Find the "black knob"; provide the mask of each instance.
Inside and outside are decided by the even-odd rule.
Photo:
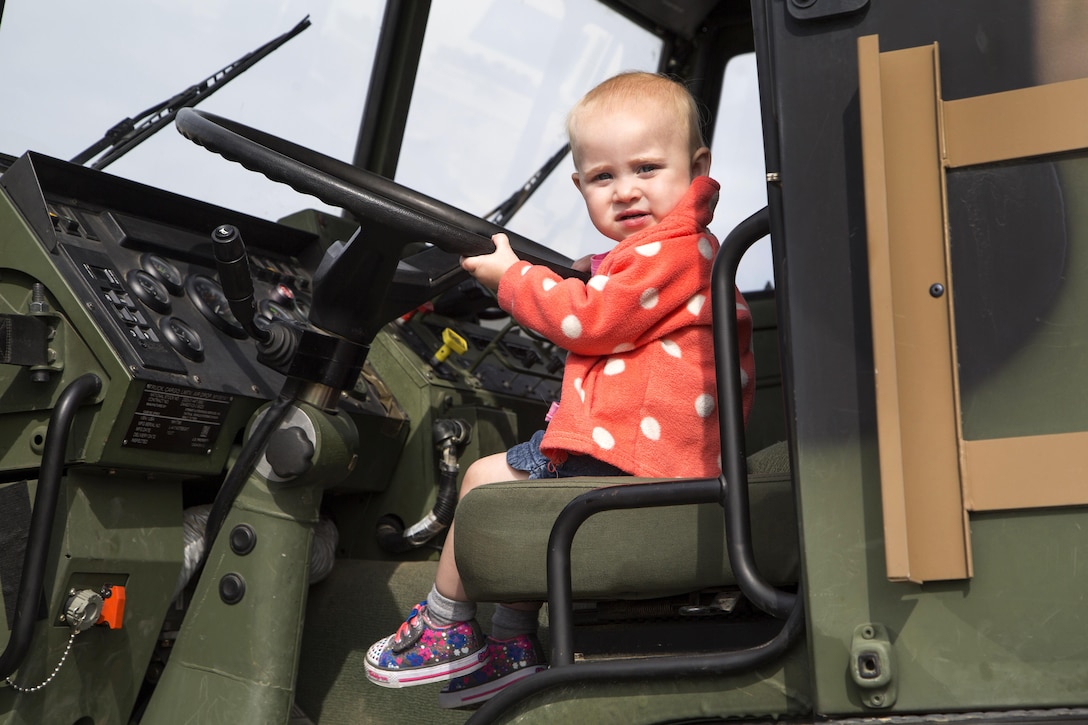
[[[245,594],[246,586],[244,578],[239,574],[231,572],[224,575],[219,582],[219,594],[223,602],[230,605],[236,604],[241,601]]]
[[[272,469],[281,479],[293,479],[307,472],[312,467],[312,460],[315,450],[314,444],[309,438],[305,430],[297,426],[293,426],[288,428],[277,430],[270,438],[265,455]]]
[[[232,530],[229,539],[230,546],[233,552],[241,556],[247,555],[254,549],[256,542],[256,533],[250,525],[242,523],[235,526]]]

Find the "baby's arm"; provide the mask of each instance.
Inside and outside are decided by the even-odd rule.
[[[667,333],[673,328],[696,322],[707,322],[709,310],[700,310],[705,297],[704,280],[709,278],[709,261],[697,254],[698,262],[686,255],[680,260],[664,250],[660,255],[650,257],[631,251],[623,262],[614,264],[606,276],[598,276],[585,283],[575,279],[562,279],[549,269],[520,262],[512,266],[503,278],[499,291],[500,305],[514,316],[518,322],[545,336],[565,349],[584,355],[604,355],[637,346]],[[685,316],[676,313],[689,305],[692,313]]]
[[[505,272],[520,260],[511,248],[508,238],[505,234],[499,233],[492,236],[492,240],[495,244],[496,250],[490,254],[461,258],[461,267],[475,277],[479,282],[493,291],[497,291],[500,280]]]

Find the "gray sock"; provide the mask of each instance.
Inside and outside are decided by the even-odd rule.
[[[496,640],[503,641],[524,634],[536,634],[538,627],[539,609],[524,610],[512,608],[501,604],[497,604],[492,619],[492,628],[491,637]]]
[[[477,606],[475,602],[454,600],[446,597],[438,592],[436,586],[432,585],[430,593],[427,598],[426,616],[435,626],[443,626],[468,621],[475,618]]]

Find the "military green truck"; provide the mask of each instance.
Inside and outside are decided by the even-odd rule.
[[[1088,6],[1075,0],[606,0],[313,2],[312,16],[243,61],[282,64],[246,92],[274,90],[279,111],[248,116],[225,84],[236,63],[136,119],[128,118],[81,154],[47,142],[126,86],[80,82],[82,64],[143,41],[169,56],[173,34],[203,12],[202,30],[231,33],[226,2],[174,8],[150,30],[134,31],[142,10],[94,32],[86,5],[30,23],[30,0],[9,0],[0,21],[5,76],[31,79],[5,91],[5,115],[37,119],[43,146],[13,148],[0,139],[0,371],[0,724],[361,723],[1027,722],[1088,719],[1088,549],[1088,387],[1077,379],[1088,361],[1088,268],[1080,258],[1077,189],[1088,182],[1083,149],[1088,148]],[[491,233],[507,228],[520,255],[569,275],[576,249],[557,245],[580,201],[563,179],[562,114],[594,82],[630,66],[679,76],[704,107],[718,174],[729,174],[729,148],[755,148],[763,165],[752,182],[764,199],[716,233],[723,240],[712,278],[723,474],[719,479],[562,479],[483,486],[457,503],[458,478],[470,462],[528,437],[559,393],[564,350],[513,322],[458,266],[459,256],[489,252]],[[429,590],[446,527],[458,519],[458,564],[470,596],[484,602],[547,600],[541,623],[551,665],[470,712],[437,708],[437,685],[389,691],[366,682],[364,655]],[[771,285],[742,286],[756,321],[757,396],[747,427],[741,412],[732,287],[751,247],[761,245]],[[724,123],[737,110],[728,71],[750,58],[761,139],[744,138]],[[349,132],[348,149],[277,130],[288,123]],[[515,193],[488,213],[462,211],[504,185]],[[43,81],[30,72],[57,56],[67,65]],[[283,213],[256,212],[250,202],[278,195]],[[179,129],[132,148],[170,120]],[[220,88],[219,106],[194,107]],[[722,203],[743,193],[726,183]]]

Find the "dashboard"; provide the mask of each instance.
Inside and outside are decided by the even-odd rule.
[[[354,233],[356,225],[339,217],[295,226],[263,220],[28,151],[0,177],[0,189],[29,233],[19,233],[0,216],[0,249],[4,249],[0,280],[23,281],[17,293],[0,293],[0,317],[28,317],[18,299],[34,287],[61,309],[53,311],[91,347],[106,370],[116,366],[123,372],[110,380],[113,416],[99,462],[149,465],[145,453],[166,454],[151,465],[218,470],[253,411],[282,392],[289,378],[261,361],[259,347],[233,313],[217,273],[211,232],[225,223],[236,227],[244,238],[254,290],[255,325],[265,328],[275,321],[310,331],[310,312],[329,251]],[[405,422],[405,410],[421,410],[396,398],[418,396],[419,385],[446,390],[467,406],[541,408],[558,399],[563,360],[561,351],[505,322],[481,324],[474,307],[460,309],[473,295],[454,258],[430,246],[401,260],[377,318],[388,330],[381,333],[381,348],[397,347],[401,367],[385,375],[369,366],[340,402],[363,428],[386,431]],[[49,406],[25,392],[30,388],[11,366],[0,366],[0,426],[14,417],[36,415]],[[433,359],[448,329],[465,341],[465,350],[441,362]],[[58,370],[83,364],[57,340],[49,343],[59,357]],[[30,422],[10,422],[21,436]]]

